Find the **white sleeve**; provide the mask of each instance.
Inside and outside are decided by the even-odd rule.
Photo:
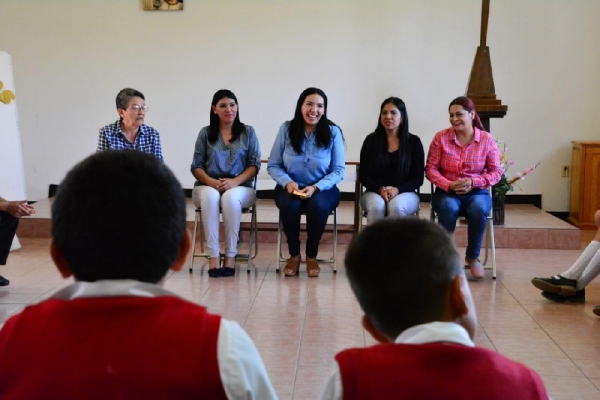
[[[341,376],[338,363],[336,361],[333,366],[332,371],[320,398],[322,400],[343,400],[343,389],[342,385]]]
[[[267,375],[266,369],[256,347],[248,335],[236,322],[222,319],[218,337],[217,355],[221,379],[228,399],[277,399],[277,396]]]

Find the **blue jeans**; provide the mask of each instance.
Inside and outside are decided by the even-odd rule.
[[[335,186],[327,190],[316,192],[310,198],[303,200],[299,196],[290,194],[281,186],[277,185],[274,192],[275,202],[280,211],[280,216],[282,223],[284,232],[287,238],[289,252],[290,256],[296,256],[300,255],[300,219],[302,214],[306,213],[306,228],[307,232],[306,257],[313,258],[317,258],[319,243],[326,226],[327,220],[332,211],[339,205],[340,197],[339,189]]]
[[[492,200],[487,190],[483,189],[474,189],[467,194],[461,195],[446,192],[436,187],[432,202],[433,211],[437,212],[439,224],[450,233],[454,232],[458,216],[465,216],[468,221],[468,245],[466,251],[466,257],[476,260],[479,256],[487,221],[492,205]]]

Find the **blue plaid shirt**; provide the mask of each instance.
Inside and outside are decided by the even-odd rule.
[[[153,128],[146,125],[141,125],[137,136],[133,144],[125,137],[122,131],[120,119],[115,122],[100,129],[98,143],[96,153],[110,149],[121,150],[136,150],[151,154],[163,161],[160,138],[159,133]]]

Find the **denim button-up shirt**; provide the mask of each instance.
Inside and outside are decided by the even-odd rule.
[[[269,174],[280,186],[284,187],[292,180],[301,187],[312,185],[316,186],[319,190],[328,190],[343,180],[345,169],[345,149],[341,130],[335,125],[330,126],[332,139],[328,148],[318,147],[316,141],[316,134],[306,135],[302,147],[302,151],[299,155],[294,149],[289,138],[289,129],[290,121],[282,124],[280,128],[270,154],[267,169]]]
[[[197,167],[203,170],[213,179],[224,178],[235,178],[251,166],[255,166],[259,171],[261,166],[261,155],[258,140],[254,130],[250,125],[245,125],[246,129],[241,133],[239,138],[226,146],[220,134],[219,135],[217,141],[213,144],[208,141],[208,126],[201,129],[195,144],[195,150],[191,170],[192,174]],[[253,181],[251,180],[242,184],[242,186],[252,187]],[[198,181],[196,181],[194,187],[202,184]]]

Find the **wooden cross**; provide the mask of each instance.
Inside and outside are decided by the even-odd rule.
[[[487,130],[489,131],[489,118],[502,118],[507,113],[508,105],[502,105],[501,100],[496,99],[495,88],[493,78],[491,61],[489,48],[486,43],[490,5],[490,0],[482,0],[482,14],[480,40],[480,44],[477,49],[468,84],[467,95],[474,101],[477,111],[482,119]]]

